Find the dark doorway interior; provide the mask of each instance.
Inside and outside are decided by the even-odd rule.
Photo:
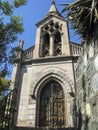
[[[50,81],[52,82],[48,82],[43,88],[40,95],[40,103],[39,118],[39,126],[42,127],[50,127],[61,128],[65,127],[65,112],[64,97],[64,93],[62,88],[60,84],[54,81]]]

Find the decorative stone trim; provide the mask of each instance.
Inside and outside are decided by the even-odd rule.
[[[49,67],[41,71],[36,78],[35,81],[33,81],[30,92],[30,94],[35,96],[36,98],[37,96],[37,94],[40,87],[40,91],[42,89],[41,86],[43,87],[45,83],[46,83],[51,80],[51,79],[56,81],[60,83],[62,85],[64,92],[68,91],[66,92],[72,92],[73,91],[74,93],[74,87],[72,81],[68,78],[70,77],[67,77],[66,71],[61,68],[52,66],[50,67]]]

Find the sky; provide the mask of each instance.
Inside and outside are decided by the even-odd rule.
[[[36,27],[35,24],[45,17],[45,16],[48,12],[51,6],[51,4],[52,0],[28,0],[28,3],[24,6],[23,6],[16,10],[18,11],[15,12],[16,16],[18,14],[22,16],[23,17],[24,31],[22,34],[23,35],[20,35],[18,39],[17,44],[17,46],[20,39],[23,40],[24,40],[24,50],[30,47],[35,44],[36,31]],[[76,0],[55,0],[56,6],[60,13],[61,11],[64,7],[59,4],[61,4],[70,3]],[[80,37],[76,35],[75,34],[73,30],[70,30],[70,41],[77,42],[75,43],[80,43],[81,41],[82,40],[78,38]]]

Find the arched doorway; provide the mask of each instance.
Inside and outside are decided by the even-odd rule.
[[[39,112],[39,127],[50,127],[61,128],[65,127],[65,108],[64,97],[64,93],[62,87],[58,82],[54,81],[51,81],[49,82],[45,85],[41,91],[40,96]]]

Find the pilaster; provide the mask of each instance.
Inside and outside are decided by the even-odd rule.
[[[54,54],[54,35],[50,35],[50,56],[53,56]]]
[[[43,55],[43,47],[44,41],[43,36],[41,36],[40,41],[39,54],[41,58]]]

